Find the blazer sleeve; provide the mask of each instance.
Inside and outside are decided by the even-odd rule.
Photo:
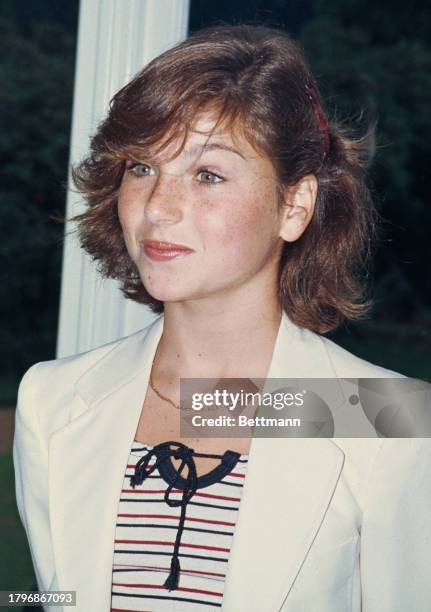
[[[385,439],[376,457],[370,477],[364,505],[361,538],[360,564],[361,570],[362,612],[404,612],[409,609],[418,612],[430,612],[431,608],[431,439]]]
[[[54,590],[58,588],[56,584],[55,565],[50,533],[48,477],[48,450],[42,439],[38,417],[36,413],[34,403],[35,389],[37,385],[40,364],[36,364],[27,371],[22,379],[19,387],[15,421],[15,430],[13,446],[13,456],[15,475],[15,486],[18,511],[27,536],[39,590]]]

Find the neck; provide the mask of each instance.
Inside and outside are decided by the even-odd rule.
[[[170,385],[181,378],[266,378],[281,320],[281,307],[278,300],[266,301],[262,299],[258,301],[242,301],[236,304],[226,304],[226,300],[205,305],[201,303],[169,303],[165,305],[164,327],[154,363],[157,379]]]

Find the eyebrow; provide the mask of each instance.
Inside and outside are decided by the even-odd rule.
[[[245,157],[236,149],[226,144],[220,143],[208,143],[204,144],[197,144],[184,151],[184,157],[191,157],[198,153],[202,153],[213,150],[223,150],[231,152],[239,156],[245,160]]]

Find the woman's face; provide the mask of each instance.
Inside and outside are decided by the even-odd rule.
[[[228,295],[232,292],[243,291],[246,298],[253,300],[253,292],[263,292],[267,300],[269,287],[276,294],[278,263],[283,245],[280,235],[281,213],[278,206],[275,171],[270,160],[258,154],[244,138],[237,135],[234,140],[227,131],[215,131],[208,140],[208,133],[215,123],[210,113],[201,115],[180,154],[169,160],[179,143],[172,143],[161,155],[159,159],[142,159],[139,164],[128,161],[120,189],[118,210],[128,252],[138,269],[144,286],[153,297],[164,302],[198,300]],[[184,251],[169,245],[173,244],[188,248]]]

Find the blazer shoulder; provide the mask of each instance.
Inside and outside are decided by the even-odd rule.
[[[333,367],[337,376],[344,378],[406,378],[406,376],[398,372],[386,368],[370,362],[353,354],[325,336],[320,336]]]
[[[142,341],[152,324],[127,336],[109,342],[95,348],[65,357],[39,362],[31,366],[25,373],[20,384],[27,383],[28,378],[37,383],[40,379],[65,375],[69,381],[76,381],[80,376],[110,353],[115,351],[120,348],[126,349]]]
[[[141,345],[152,323],[150,325],[127,336],[107,343],[99,347],[73,355],[56,359],[39,362],[31,366],[25,373],[20,382],[18,391],[17,416],[32,420],[36,418],[41,428],[52,431],[68,422],[70,403],[76,399],[75,388],[77,381],[93,368],[112,354],[122,351],[133,353],[134,347]]]

